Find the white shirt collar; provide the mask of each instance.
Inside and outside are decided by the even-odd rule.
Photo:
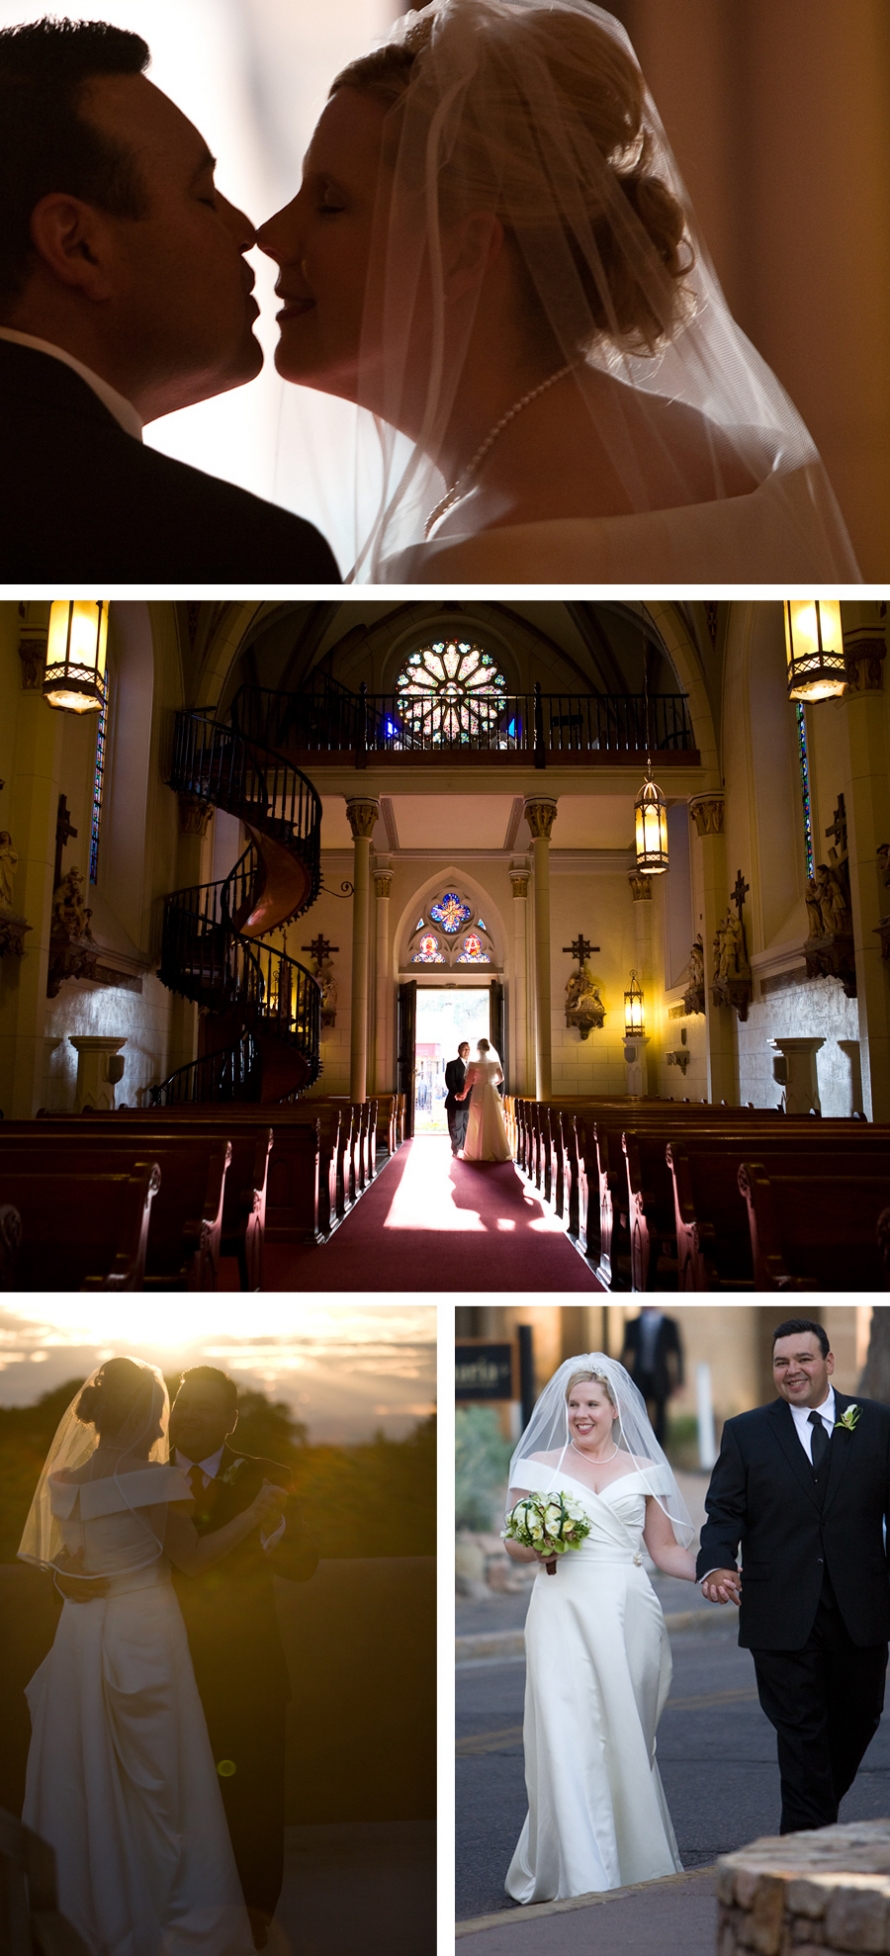
[[[830,1435],[835,1423],[835,1395],[833,1386],[829,1385],[827,1398],[818,1408],[814,1409],[804,1406],[791,1405],[790,1410],[798,1431],[802,1434],[809,1427],[811,1410],[815,1410],[819,1413]]]
[[[85,381],[110,412],[124,431],[138,441],[142,440],[143,423],[133,404],[90,368],[60,347],[29,334],[0,326],[0,339],[31,348],[51,357],[68,366]]]
[[[214,1454],[199,1462],[193,1462],[186,1456],[180,1448],[174,1449],[176,1465],[187,1475],[196,1464],[208,1480],[216,1479],[221,1465],[224,1449],[224,1444]]]

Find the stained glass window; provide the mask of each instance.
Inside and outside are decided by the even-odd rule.
[[[430,908],[430,915],[449,935],[457,932],[472,916],[472,910],[462,902],[456,892],[448,891]]]
[[[814,858],[806,723],[803,702],[795,702],[796,710],[804,837],[807,877],[814,877]]]
[[[440,949],[438,937],[431,933],[427,933],[421,940],[418,950],[412,958],[412,962],[443,964],[446,960]]]
[[[106,669],[106,682],[104,696],[98,719],[90,834],[89,869],[89,879],[92,884],[97,882],[98,858],[106,757],[109,692],[109,676]]]
[[[468,963],[489,964],[491,960],[489,955],[483,948],[480,938],[474,933],[468,933],[464,939],[462,949],[455,961],[459,963]]]
[[[484,745],[501,745],[497,732],[507,694],[507,682],[492,656],[470,641],[443,639],[411,654],[395,682],[405,728],[431,745],[466,745],[484,736]]]

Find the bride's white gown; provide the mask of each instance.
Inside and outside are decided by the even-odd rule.
[[[27,1687],[32,1729],[23,1820],[56,1850],[60,1910],[73,1923],[95,1956],[254,1956],[253,1947],[184,1626],[164,1555],[145,1566],[148,1518],[162,1531],[165,1502],[190,1499],[190,1489],[177,1468],[151,1465],[123,1476],[79,1483],[52,1478],[51,1503],[69,1552],[83,1551],[82,1572],[108,1577],[109,1593],[86,1603],[65,1601],[52,1649]]]
[[[473,1062],[468,1070],[467,1084],[471,1086],[470,1108],[463,1153],[466,1160],[477,1161],[506,1161],[512,1158],[507,1135],[502,1101],[498,1089],[498,1083],[503,1077],[500,1065],[489,1062]]]
[[[599,1496],[564,1470],[529,1460],[518,1463],[515,1484],[533,1492],[562,1489],[582,1502],[593,1526],[581,1548],[560,1557],[553,1577],[542,1566],[535,1579],[526,1622],[527,1676],[524,1727],[525,1764],[529,1812],[506,1878],[506,1892],[521,1903],[567,1898],[663,1877],[682,1870],[655,1757],[655,1733],[672,1679],[671,1655],[662,1611],[642,1564],[642,1531],[645,1524],[645,1488],[656,1484],[635,1471],[607,1485]]]

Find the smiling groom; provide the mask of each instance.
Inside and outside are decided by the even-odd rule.
[[[707,1516],[696,1572],[709,1601],[740,1601],[740,1645],[752,1650],[761,1705],[777,1733],[782,1795],[781,1833],[832,1825],[881,1718],[890,1631],[890,1585],[884,1527],[890,1513],[890,1407],[871,1401],[853,1401],[831,1387],[834,1360],[824,1328],[811,1320],[792,1317],[775,1328],[772,1367],[779,1397],[775,1402],[727,1421],[706,1501]],[[735,1567],[740,1545],[743,1567]]]

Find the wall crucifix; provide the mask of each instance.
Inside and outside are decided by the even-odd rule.
[[[578,959],[579,966],[583,967],[588,957],[594,952],[599,952],[601,947],[595,946],[586,939],[581,932],[570,946],[563,947],[563,953]]]

